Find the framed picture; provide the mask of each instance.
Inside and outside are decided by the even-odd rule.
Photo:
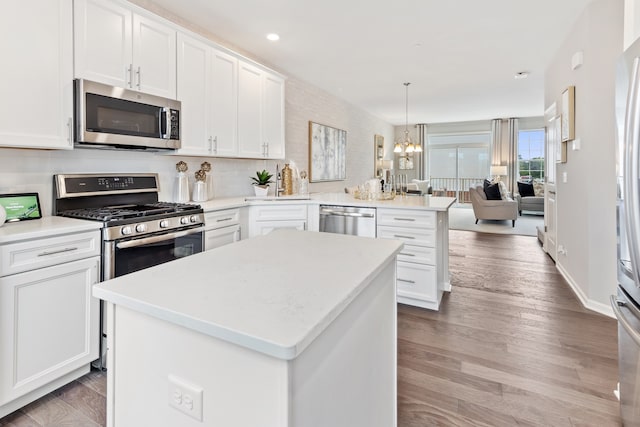
[[[556,163],[566,163],[567,159],[567,142],[559,140],[555,135],[555,159]],[[561,120],[561,116],[554,118],[553,125],[555,129],[555,132],[561,132],[561,126],[562,128]]]
[[[570,86],[562,93],[562,111],[561,116],[562,120],[561,131],[561,141],[565,142],[573,140],[575,137],[575,86]]]
[[[42,217],[38,194],[39,193],[17,193],[15,194],[0,194],[0,205],[6,210],[6,222],[13,222],[34,219],[38,219]]]
[[[310,182],[337,181],[346,179],[346,143],[347,135],[346,131],[309,121],[309,161],[310,171],[309,178]]]
[[[375,134],[374,137],[374,176],[380,177],[382,173],[383,164],[382,162],[384,158],[384,136]]]

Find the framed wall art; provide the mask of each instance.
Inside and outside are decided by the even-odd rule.
[[[309,160],[310,172],[309,176],[310,182],[337,181],[346,179],[346,145],[347,135],[346,131],[332,127],[316,123],[309,121]]]
[[[561,129],[561,141],[565,142],[573,140],[575,137],[575,86],[569,86],[562,94],[562,111],[561,116],[562,120]]]

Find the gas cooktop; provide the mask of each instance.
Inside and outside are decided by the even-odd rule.
[[[60,216],[70,217],[107,222],[111,221],[129,219],[149,219],[153,216],[173,213],[178,214],[187,214],[192,211],[199,211],[201,206],[181,203],[159,202],[154,203],[137,205],[127,205],[98,207],[71,209],[59,212]]]

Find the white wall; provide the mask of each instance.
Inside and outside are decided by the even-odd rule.
[[[576,87],[575,94],[576,136],[581,142],[581,150],[573,151],[570,143],[566,163],[557,164],[557,244],[565,246],[567,253],[557,257],[557,266],[585,304],[593,309],[609,313],[608,296],[616,291],[616,233],[615,206],[616,202],[614,94],[615,62],[622,52],[623,1],[597,0],[588,6],[559,48],[545,74],[545,107],[556,102],[560,110],[562,93],[570,84]],[[571,70],[571,57],[577,51],[584,52],[584,64],[576,70]],[[567,173],[567,182],[563,183],[561,178],[563,173]]]

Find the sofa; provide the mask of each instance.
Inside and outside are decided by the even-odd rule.
[[[515,227],[515,222],[518,216],[518,202],[512,199],[509,195],[505,194],[503,199],[496,199],[492,200],[488,199],[485,189],[483,185],[479,185],[469,188],[469,193],[477,225],[479,219],[486,220],[512,220],[512,227]]]
[[[518,193],[515,194],[515,198],[518,204],[518,212],[521,216],[523,211],[535,213],[544,213],[544,183],[540,181],[534,181],[532,182],[518,182]]]

